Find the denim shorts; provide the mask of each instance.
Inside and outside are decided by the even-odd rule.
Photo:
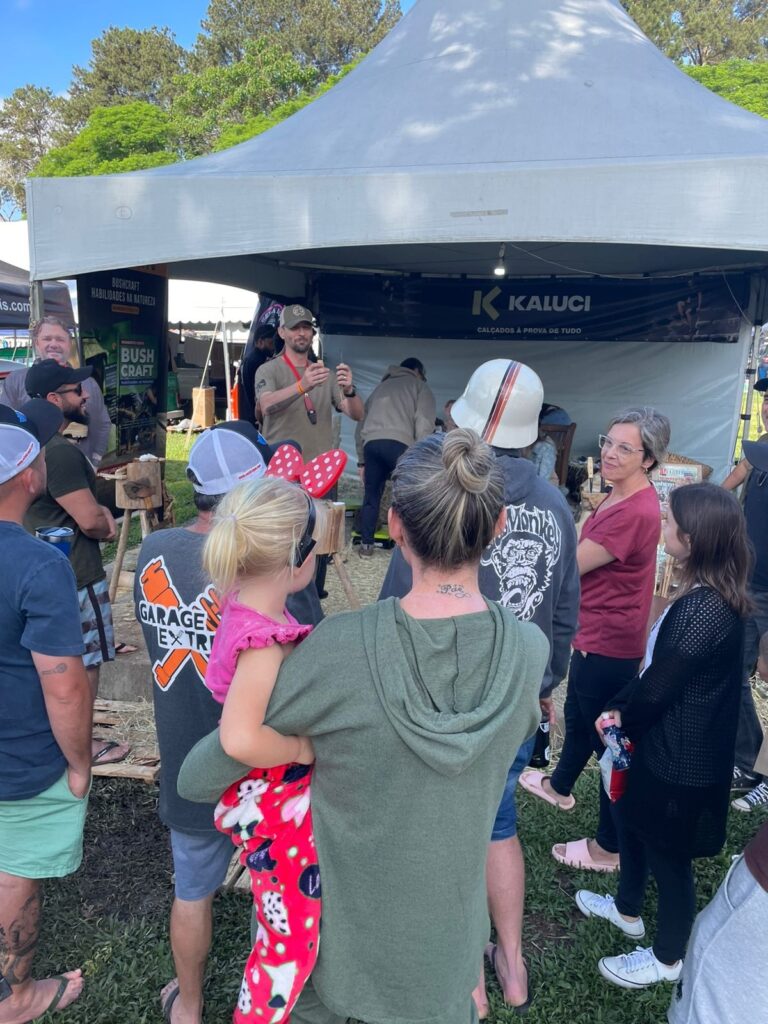
[[[175,875],[175,894],[178,899],[186,901],[197,901],[215,893],[225,880],[228,868],[235,852],[235,847],[230,837],[214,831],[203,833],[189,834],[170,829],[171,845]]]
[[[494,824],[492,832],[491,841],[498,841],[514,837],[517,833],[517,822],[515,792],[518,780],[521,774],[529,764],[535,745],[536,733],[522,744],[508,773],[504,791]]]
[[[20,878],[37,879],[64,877],[75,872],[82,862],[83,846],[83,831],[88,801],[88,796],[77,798],[70,792],[66,770],[59,780],[42,793],[27,799],[0,802],[0,871]]]

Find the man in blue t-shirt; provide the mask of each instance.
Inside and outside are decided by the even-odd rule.
[[[79,969],[37,982],[30,973],[38,941],[41,904],[40,879],[63,876],[76,871],[82,858],[82,834],[90,782],[92,698],[82,659],[83,645],[74,575],[68,560],[57,547],[28,534],[21,524],[28,507],[46,488],[45,444],[57,433],[63,419],[59,410],[45,400],[33,399],[17,411],[0,404],[0,601],[0,879],[0,1020],[25,1021],[35,1019],[49,1010],[62,1009],[79,997],[84,982]]]

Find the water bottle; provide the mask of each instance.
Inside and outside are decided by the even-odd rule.
[[[539,768],[545,768],[549,766],[550,762],[550,726],[548,714],[542,714],[541,720],[537,729],[534,748],[529,764],[530,767]]]

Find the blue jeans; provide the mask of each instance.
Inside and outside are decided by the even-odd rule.
[[[364,447],[364,499],[360,519],[361,543],[368,545],[373,543],[379,509],[386,482],[391,476],[398,460],[407,447],[404,443],[389,439],[380,439],[367,442]]]
[[[509,770],[502,798],[493,827],[491,841],[498,841],[513,837],[517,835],[515,790],[521,773],[529,764],[535,746],[536,734],[524,742],[518,751],[515,760]]]
[[[635,676],[640,659],[620,659],[574,651],[571,659],[564,712],[565,726],[565,738],[558,765],[551,777],[552,788],[560,795],[568,796],[593,753],[599,759],[605,749],[593,724],[612,698]],[[597,779],[600,796],[599,821],[595,839],[606,852],[619,853],[619,846],[611,803],[604,790],[598,772]]]

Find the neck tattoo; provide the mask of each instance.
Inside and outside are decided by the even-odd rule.
[[[439,594],[452,596],[461,599],[470,598],[472,595],[466,591],[463,585],[446,583],[438,585],[435,591]]]

